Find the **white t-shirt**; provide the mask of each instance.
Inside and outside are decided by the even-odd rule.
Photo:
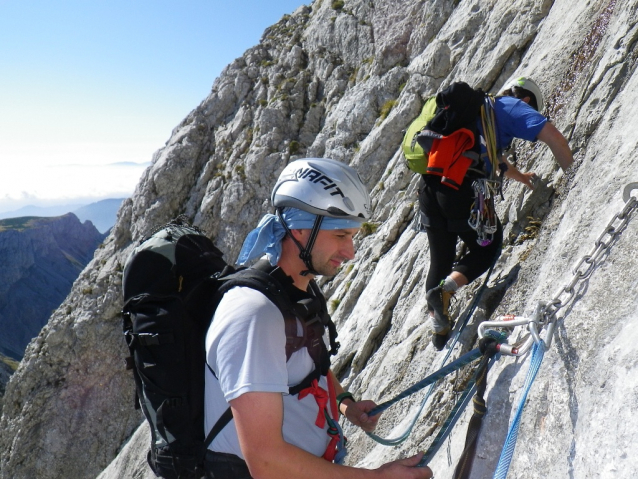
[[[215,372],[217,379],[206,367],[205,380],[205,425],[207,433],[229,406],[228,402],[247,392],[275,392],[283,394],[284,418],[282,432],[285,441],[317,456],[323,456],[330,439],[326,432],[327,424],[323,429],[316,426],[315,422],[319,409],[313,395],[308,395],[299,401],[298,395],[288,395],[288,387],[298,385],[314,368],[314,363],[305,347],[293,353],[287,362],[285,349],[286,341],[284,319],[279,309],[261,293],[248,287],[235,287],[226,293],[219,304],[206,337],[206,348],[207,362]],[[243,458],[234,424],[232,420],[217,436],[208,448],[214,451],[233,454]],[[327,379],[322,375],[318,384],[327,391]]]

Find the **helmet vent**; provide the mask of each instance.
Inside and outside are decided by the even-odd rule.
[[[332,215],[337,216],[349,216],[348,213],[347,213],[340,209],[333,206],[331,206],[327,208],[327,212]]]

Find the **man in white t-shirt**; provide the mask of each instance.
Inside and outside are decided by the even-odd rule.
[[[330,159],[303,159],[290,163],[282,172],[270,198],[278,214],[265,216],[245,240],[238,262],[242,265],[265,254],[268,264],[261,260],[260,265],[291,299],[299,304],[319,304],[317,311],[302,319],[285,313],[267,294],[245,286],[236,286],[225,293],[216,311],[206,338],[206,350],[209,369],[206,373],[206,429],[211,430],[229,407],[233,418],[213,439],[206,456],[206,477],[218,479],[349,478],[399,478],[422,479],[433,477],[429,467],[416,467],[422,454],[386,464],[375,470],[355,468],[339,465],[343,443],[338,422],[339,413],[368,432],[373,430],[379,418],[366,415],[376,405],[371,401],[356,401],[350,393],[345,392],[326,364],[329,349],[335,352],[334,334],[325,334],[320,327],[318,336],[312,341],[308,332],[318,324],[333,326],[325,310],[325,300],[312,280],[317,275],[334,276],[343,262],[354,258],[353,238],[362,223],[369,219],[369,196],[357,173],[346,165]],[[303,347],[290,349],[290,323],[304,339]],[[299,392],[295,388],[301,382],[304,388]]]

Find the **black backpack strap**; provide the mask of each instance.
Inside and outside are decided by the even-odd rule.
[[[229,406],[226,411],[220,416],[215,424],[211,430],[206,437],[204,444],[204,449],[208,449],[208,448],[214,439],[233,418],[232,411]]]
[[[254,267],[241,270],[221,278],[222,284],[219,289],[220,298],[225,293],[234,287],[238,286],[242,286],[257,290],[263,294],[269,299],[282,311],[293,311],[292,302],[281,283],[275,279],[272,275],[267,272]]]
[[[329,352],[331,356],[336,355],[341,345],[336,339],[338,335],[336,327],[329,314],[328,311],[324,296],[319,287],[313,279],[309,284],[314,294],[318,298],[322,299],[322,307],[319,314],[323,325],[328,329],[330,345],[331,348]]]
[[[241,270],[229,275],[223,276],[220,280],[223,282],[218,291],[218,297],[220,300],[224,293],[237,286],[249,287],[262,293],[276,305],[281,310],[284,315],[288,312],[292,311],[292,304],[280,283],[273,278],[269,273],[255,267]],[[215,438],[232,419],[232,411],[230,406],[218,419],[205,439],[204,446],[206,450]],[[215,378],[218,378],[214,371],[207,362],[206,365]]]
[[[310,281],[309,288],[311,292],[312,298],[308,298],[297,301],[289,293],[294,286],[291,279],[278,266],[272,267],[268,261],[264,260],[258,262],[251,268],[239,271],[235,274],[227,276],[224,280],[227,284],[221,286],[222,293],[235,286],[246,286],[261,292],[269,298],[280,310],[284,316],[291,314],[304,320],[308,326],[312,324],[307,321],[318,317],[322,327],[328,329],[330,345],[329,356],[336,355],[340,347],[340,343],[336,341],[337,335],[336,327],[329,314],[326,301],[321,290],[314,280]],[[318,358],[313,357],[315,364],[319,362]],[[322,368],[325,374],[328,368]]]

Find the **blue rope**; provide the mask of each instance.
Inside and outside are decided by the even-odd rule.
[[[482,354],[478,347],[444,367],[440,369],[424,379],[416,383],[396,396],[392,399],[373,408],[367,415],[373,416],[386,410],[400,400],[416,392],[433,383],[479,358]]]
[[[473,379],[463,392],[450,413],[433,441],[416,467],[423,467],[427,466],[451,432],[456,423],[464,411],[472,396],[475,389],[475,382]]]
[[[417,467],[425,467],[432,459],[436,454],[445,440],[449,435],[470,400],[475,389],[475,382],[474,377],[470,382],[457,401],[454,407],[441,427],[437,435],[424,454],[421,460],[417,465]]]
[[[458,330],[452,337],[450,343],[449,348],[440,364],[441,368],[440,371],[446,368],[444,366],[451,355],[456,344],[459,340],[461,333],[468,323],[475,311],[486,287],[494,267],[494,262],[488,271],[484,280],[462,321],[457,322]],[[400,444],[406,440],[411,433],[435,387],[436,383],[442,376],[433,380],[433,383],[423,384],[418,390],[430,384],[431,384],[410,424],[406,430],[399,437],[386,439],[371,433],[365,433],[371,438],[382,445],[389,446],[395,446]],[[384,409],[378,410],[378,406],[367,414],[373,415],[386,409],[391,405],[387,405]],[[450,366],[464,357],[463,356],[450,364]],[[421,382],[425,382],[428,378],[436,374],[436,372]],[[472,351],[464,356],[466,356],[473,352]],[[407,395],[417,391],[413,391]],[[383,403],[382,406],[388,403]]]
[[[509,429],[504,445],[493,479],[506,479],[516,444],[520,421],[527,397],[533,383],[542,363],[545,350],[545,343],[542,341],[534,345],[531,361],[523,389],[523,394],[520,401],[513,421]]]
[[[482,353],[476,348],[444,367],[405,390],[390,400],[377,406],[367,413],[370,417],[384,411],[402,399],[426,387],[435,383],[447,375],[459,369],[481,357]],[[372,433],[366,433],[370,437],[381,444],[389,446],[398,444],[404,441],[410,434],[425,404],[424,399],[418,412],[414,417],[409,427],[400,437],[392,439],[384,439]]]
[[[454,407],[441,427],[437,435],[424,454],[421,460],[416,467],[423,467],[427,465],[436,454],[445,440],[450,434],[456,423],[463,413],[473,394],[476,389],[476,382],[477,379],[476,372],[457,401]],[[488,369],[491,369],[494,362],[500,358],[500,353],[490,359]]]

